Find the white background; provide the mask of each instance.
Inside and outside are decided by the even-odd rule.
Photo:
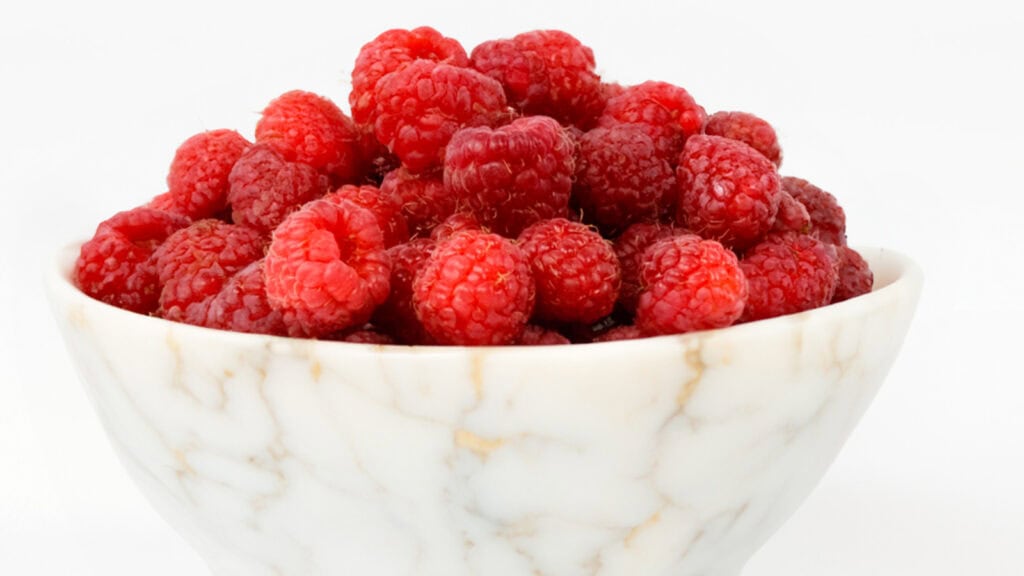
[[[777,126],[785,153],[782,173],[806,177],[837,195],[847,210],[851,243],[895,248],[915,257],[927,273],[924,296],[902,353],[874,404],[823,482],[798,513],[749,564],[746,576],[1024,575],[1024,482],[1024,380],[1020,368],[1024,321],[1024,115],[1022,14],[1017,2],[904,2],[881,0],[850,2],[545,2],[488,3],[426,1],[223,6],[187,1],[159,3],[4,3],[0,10],[0,553],[0,573],[16,575],[200,575],[206,572],[198,557],[155,515],[122,472],[72,370],[41,292],[41,271],[57,246],[86,237],[100,220],[159,193],[175,147],[196,131],[232,126],[250,137],[259,111],[273,96],[296,87],[321,93],[346,107],[349,71],[359,47],[385,28],[431,24],[471,48],[482,40],[547,26],[566,29],[594,48],[600,74],[626,84],[657,78],[684,85],[709,111],[739,108],[757,113]]]

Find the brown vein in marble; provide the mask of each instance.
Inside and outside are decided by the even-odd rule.
[[[484,438],[473,433],[465,429],[460,428],[455,431],[454,438],[455,444],[460,447],[470,450],[482,458],[485,458],[505,444],[505,440],[501,438],[491,439]]]
[[[630,548],[639,535],[646,530],[658,524],[661,520],[661,515],[664,509],[656,512],[642,523],[632,528],[623,540],[623,544],[626,549]]]

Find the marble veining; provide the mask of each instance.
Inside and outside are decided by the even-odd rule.
[[[82,296],[66,279],[71,253],[63,254],[48,285],[57,320],[96,410],[128,472],[160,513],[203,555],[215,576],[319,576],[357,573],[366,576],[737,576],[746,560],[793,511],[821,477],[873,397],[895,357],[911,319],[922,279],[908,259],[884,250],[864,251],[878,278],[874,293],[823,310],[725,330],[645,340],[580,346],[469,350],[352,345],[232,334],[169,323],[116,310]]]

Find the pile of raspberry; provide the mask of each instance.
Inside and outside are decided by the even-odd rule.
[[[541,30],[485,42],[471,51],[430,27],[384,32],[361,49],[353,68],[349,115],[328,98],[304,91],[289,91],[267,105],[251,138],[224,128],[188,137],[171,160],[166,190],[142,206],[114,215],[82,246],[73,280],[88,295],[123,309],[185,323],[225,330],[382,344],[433,345],[544,345],[627,339],[718,328],[812,309],[870,292],[873,280],[868,264],[846,242],[844,211],[831,194],[805,180],[778,175],[782,156],[775,130],[765,120],[746,112],[707,113],[684,88],[660,80],[625,86],[601,80],[590,48],[563,31]]]

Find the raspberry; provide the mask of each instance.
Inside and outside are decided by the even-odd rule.
[[[793,232],[801,234],[809,233],[811,229],[811,219],[806,207],[783,189],[780,194],[780,201],[778,211],[774,222],[771,231],[777,233]]]
[[[409,234],[405,220],[401,213],[401,207],[395,198],[383,194],[377,187],[368,185],[361,186],[349,185],[344,185],[324,198],[333,203],[337,203],[343,200],[347,200],[370,211],[376,217],[384,239],[385,248],[406,242],[409,238]]]
[[[782,154],[775,131],[768,122],[752,114],[745,112],[730,112],[720,111],[710,116],[704,129],[704,134],[724,137],[741,141],[752,147],[763,155],[777,167],[781,164]]]
[[[228,177],[235,162],[252,144],[233,130],[220,129],[197,134],[189,138],[177,149],[167,177],[168,193],[161,198],[160,207],[172,212],[185,215],[194,220],[212,217],[227,205]]]
[[[444,165],[444,184],[456,198],[470,209],[483,225],[507,237],[514,237],[531,224],[543,219],[567,216],[574,172],[572,143],[555,120],[541,115],[519,119],[502,128],[467,128],[456,133],[448,144]]]
[[[456,211],[456,200],[454,195],[450,194],[444,186],[441,175],[432,173],[417,175],[411,174],[406,168],[399,168],[387,173],[380,186],[382,193],[395,199],[399,204],[411,236],[415,237],[427,235]]]
[[[170,236],[156,252],[157,270],[162,288],[160,296],[160,315],[166,319],[198,325],[206,325],[208,309],[212,300],[230,280],[231,276],[262,257],[265,243],[258,231],[242,226],[226,223],[212,218],[198,221]]]
[[[508,102],[525,114],[550,116],[565,124],[590,125],[601,112],[604,104],[600,78],[594,71],[595,62],[592,50],[570,34],[557,30],[538,30],[520,34],[510,39],[488,41],[476,47],[471,53],[471,64],[473,68],[502,83]]]
[[[839,246],[845,246],[847,242],[846,233],[845,213],[833,195],[803,179],[792,177],[783,177],[781,180],[783,189],[805,206],[809,214],[811,223],[811,235],[827,243]]]
[[[535,299],[534,284],[526,254],[509,240],[495,234],[476,231],[464,231],[453,236],[435,249],[426,266],[413,282],[414,304],[417,315],[431,336],[439,343],[462,345],[506,345],[519,340],[531,315]]]
[[[547,329],[537,325],[527,325],[522,335],[517,343],[519,345],[531,346],[538,345],[562,345],[571,344],[570,340],[563,335],[556,331]]]
[[[92,239],[83,244],[74,271],[75,284],[87,295],[122,309],[148,314],[156,311],[160,292],[159,282],[153,253],[162,242],[175,231],[188,225],[190,220],[182,216],[146,207],[141,207],[116,214],[99,225]]]
[[[700,132],[706,120],[706,114],[703,108],[697,104],[685,89],[663,82],[650,81],[625,88],[620,95],[609,99],[597,125],[606,127],[622,123],[638,124],[651,138],[662,157],[674,165],[678,160],[679,154],[687,138]]]
[[[838,246],[838,252],[840,264],[838,282],[831,303],[840,302],[872,291],[874,278],[873,273],[868,264],[858,252],[846,246]]]
[[[749,283],[750,294],[742,321],[759,320],[808,310],[826,305],[831,301],[836,288],[838,277],[838,263],[835,250],[809,235],[786,234],[769,236],[748,250],[740,264]]]
[[[621,275],[619,264],[611,245],[596,232],[584,225],[560,218],[538,222],[522,232],[518,242],[530,262],[536,285],[536,318],[547,321],[590,323],[610,314],[619,294]]]
[[[353,120],[360,125],[372,125],[375,119],[376,100],[374,96],[377,82],[387,74],[398,70],[416,60],[423,59],[460,67],[468,66],[469,60],[465,50],[457,40],[445,37],[435,29],[428,27],[420,27],[411,30],[393,29],[384,32],[362,47],[356,59],[352,72],[352,90],[349,97]]]
[[[478,231],[483,229],[474,216],[470,214],[462,212],[458,212],[449,217],[431,231],[430,238],[436,242],[440,242],[448,239],[460,232],[467,231]]]
[[[466,126],[491,126],[502,122],[508,115],[504,92],[498,82],[473,70],[422,60],[418,60],[381,78],[375,88],[376,108],[375,134],[378,140],[400,159],[410,172],[419,173],[441,165],[446,145],[456,131]]]
[[[361,344],[388,345],[395,343],[393,339],[389,336],[371,329],[361,329],[357,330],[343,332],[332,339],[344,342]]]
[[[668,162],[658,155],[652,140],[636,125],[623,124],[605,128],[597,128],[584,134],[580,141],[579,163],[576,170],[576,181],[573,191],[578,205],[587,220],[593,222],[605,233],[611,235],[623,230],[635,222],[658,220],[660,216],[671,213],[675,199],[676,177]]]
[[[359,175],[361,167],[359,156],[359,135],[352,121],[330,100],[309,92],[294,90],[281,95],[265,108],[256,126],[256,142],[270,144],[279,149],[288,161],[305,163],[329,175],[338,183],[353,181]]]
[[[257,144],[249,149],[238,159],[230,173],[228,199],[231,206],[232,221],[255,229],[268,235],[287,215],[303,204],[325,194],[328,184],[327,178],[307,164],[287,161],[279,151],[267,145]]]
[[[613,248],[619,261],[622,279],[619,300],[620,306],[630,314],[635,313],[637,301],[642,290],[642,285],[640,281],[640,264],[644,251],[653,243],[664,238],[687,234],[685,230],[657,223],[637,223],[625,230],[614,242]]]
[[[362,162],[362,183],[380,184],[386,174],[400,167],[400,161],[382,144],[375,137],[372,125],[357,125],[359,156]]]
[[[645,251],[641,264],[641,281],[645,288],[639,298],[636,313],[636,326],[645,334],[669,334],[725,327],[734,323],[741,315],[748,297],[748,286],[735,254],[716,241],[700,239],[692,234],[659,240]]]
[[[636,325],[624,325],[615,327],[595,338],[592,342],[606,342],[637,339],[641,338],[645,335]]]
[[[430,344],[431,339],[417,317],[413,304],[413,283],[416,276],[425,266],[436,245],[436,241],[426,238],[421,238],[392,247],[387,251],[391,262],[390,293],[386,301],[375,311],[372,319],[373,323],[396,337],[398,341],[407,344]]]
[[[780,180],[774,166],[762,155],[744,143],[716,136],[697,135],[687,140],[677,170],[680,192],[677,220],[703,237],[715,239],[732,248],[741,249],[754,244],[772,227],[780,201]]]
[[[286,330],[281,313],[271,307],[267,297],[264,276],[264,260],[261,259],[250,264],[232,276],[220,291],[210,300],[204,325],[208,327],[241,332],[277,335],[284,335]]]
[[[336,201],[316,200],[288,216],[274,232],[266,259],[265,270],[267,295],[273,307],[282,311],[290,335],[320,336],[366,323],[374,308],[386,300],[389,290],[390,266],[378,220],[372,212],[347,200]]]

